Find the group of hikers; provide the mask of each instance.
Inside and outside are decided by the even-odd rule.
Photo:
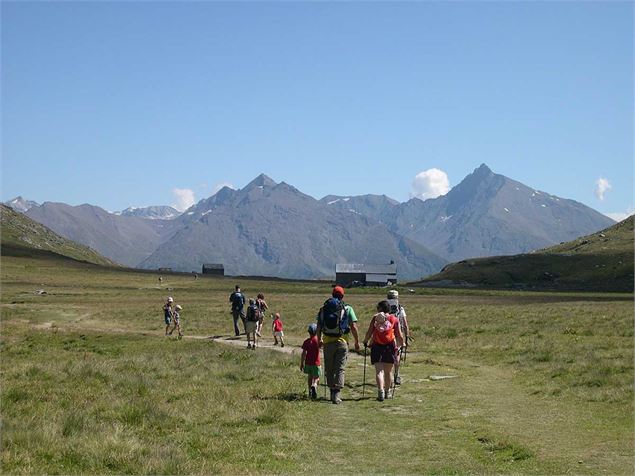
[[[229,298],[233,320],[235,336],[239,336],[240,332],[238,324],[239,319],[242,322],[247,340],[247,348],[253,349],[257,348],[258,338],[262,336],[262,330],[264,322],[264,318],[268,307],[263,293],[259,293],[256,299],[249,299],[247,308],[245,312],[245,303],[246,299],[240,288],[237,284]],[[284,338],[283,325],[279,312],[272,315],[272,332],[274,339],[274,345],[279,345],[284,348]]]
[[[358,330],[358,319],[352,306],[344,302],[344,289],[340,286],[333,286],[331,297],[327,299],[317,313],[316,322],[309,325],[307,329],[309,336],[303,343],[300,368],[307,376],[308,393],[311,398],[317,398],[317,390],[320,376],[320,347],[323,354],[323,366],[327,385],[330,390],[330,401],[335,404],[342,403],[341,392],[345,382],[345,370],[349,347],[349,336],[353,335],[355,351],[360,352],[360,340]],[[407,351],[409,330],[405,309],[399,303],[399,296],[397,290],[389,290],[386,299],[379,302],[362,341],[366,358],[366,349],[370,347],[371,364],[375,367],[377,391],[377,400],[382,401],[391,395],[390,389],[401,384],[400,364]],[[255,349],[262,331],[265,313],[268,307],[263,294],[259,293],[256,299],[250,299],[245,312],[246,299],[238,284],[229,298],[233,319],[235,336],[240,336],[238,321],[242,321],[247,339],[247,348]],[[284,346],[283,326],[279,312],[272,315],[272,332],[274,339],[274,345]]]

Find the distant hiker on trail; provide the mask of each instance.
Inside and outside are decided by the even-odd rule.
[[[169,327],[171,323],[173,316],[173,312],[172,308],[173,302],[174,302],[172,297],[168,297],[166,302],[163,307],[164,313],[164,319],[166,327],[165,330],[165,335],[168,336]]]
[[[376,376],[376,381],[378,392],[377,400],[382,401],[389,396],[389,391],[391,386],[393,365],[395,361],[398,347],[403,346],[403,337],[401,332],[398,318],[390,313],[390,304],[385,300],[378,303],[377,308],[378,313],[374,315],[364,338],[364,346],[366,347],[372,337],[371,350],[371,364],[375,364]]]
[[[238,284],[235,287],[235,291],[230,295],[229,300],[231,303],[231,310],[233,318],[235,337],[240,335],[238,324],[238,318],[242,321],[244,328],[245,324],[245,315],[244,310],[245,298]]]
[[[343,302],[344,290],[341,286],[335,286],[332,291],[332,297],[328,299],[320,309],[317,318],[317,334],[318,342],[323,346],[325,377],[330,390],[330,399],[332,403],[337,404],[341,403],[340,393],[345,381],[345,368],[348,351],[348,336],[350,332],[353,336],[355,341],[355,350],[359,352],[359,343],[357,327],[357,318],[352,307]]]
[[[245,329],[247,340],[247,348],[255,350],[257,342],[257,335],[256,333],[258,324],[261,318],[260,310],[255,300],[253,299],[249,299],[249,305],[246,312]]]
[[[178,330],[178,336],[179,338],[183,336],[180,319],[180,312],[183,308],[179,305],[176,305],[173,311],[172,312],[173,319],[174,325],[173,323],[173,328],[170,330],[169,335],[172,335],[174,330]]]
[[[268,307],[263,293],[258,293],[256,303],[261,313],[256,332],[257,336],[261,337],[262,328],[264,321],[264,317]]]
[[[274,339],[274,345],[278,345],[278,340],[279,338],[281,347],[284,347],[284,339],[283,324],[280,317],[280,313],[276,313],[273,317],[272,326],[272,331]]]
[[[308,326],[309,337],[304,341],[302,345],[303,352],[302,352],[300,364],[300,370],[307,374],[308,378],[308,394],[311,399],[317,399],[317,390],[320,374],[320,346],[316,335],[317,331],[317,324],[313,323]]]
[[[390,307],[390,314],[395,315],[399,320],[400,328],[403,338],[404,343],[402,348],[397,351],[394,367],[394,385],[401,385],[400,369],[402,356],[407,352],[408,343],[409,329],[406,312],[403,306],[400,305],[399,300],[399,295],[397,290],[389,290],[386,297]]]

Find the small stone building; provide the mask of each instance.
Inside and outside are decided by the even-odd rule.
[[[202,267],[202,274],[210,274],[215,275],[224,276],[224,265],[222,264],[203,264]]]

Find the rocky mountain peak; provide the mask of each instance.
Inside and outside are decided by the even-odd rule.
[[[261,173],[244,187],[243,190],[248,191],[258,187],[263,187],[272,188],[276,186],[277,184],[275,181],[263,173]]]

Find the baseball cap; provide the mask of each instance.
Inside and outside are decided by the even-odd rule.
[[[332,291],[332,295],[335,297],[340,296],[338,297],[343,297],[344,295],[344,289],[340,286],[335,286]]]

